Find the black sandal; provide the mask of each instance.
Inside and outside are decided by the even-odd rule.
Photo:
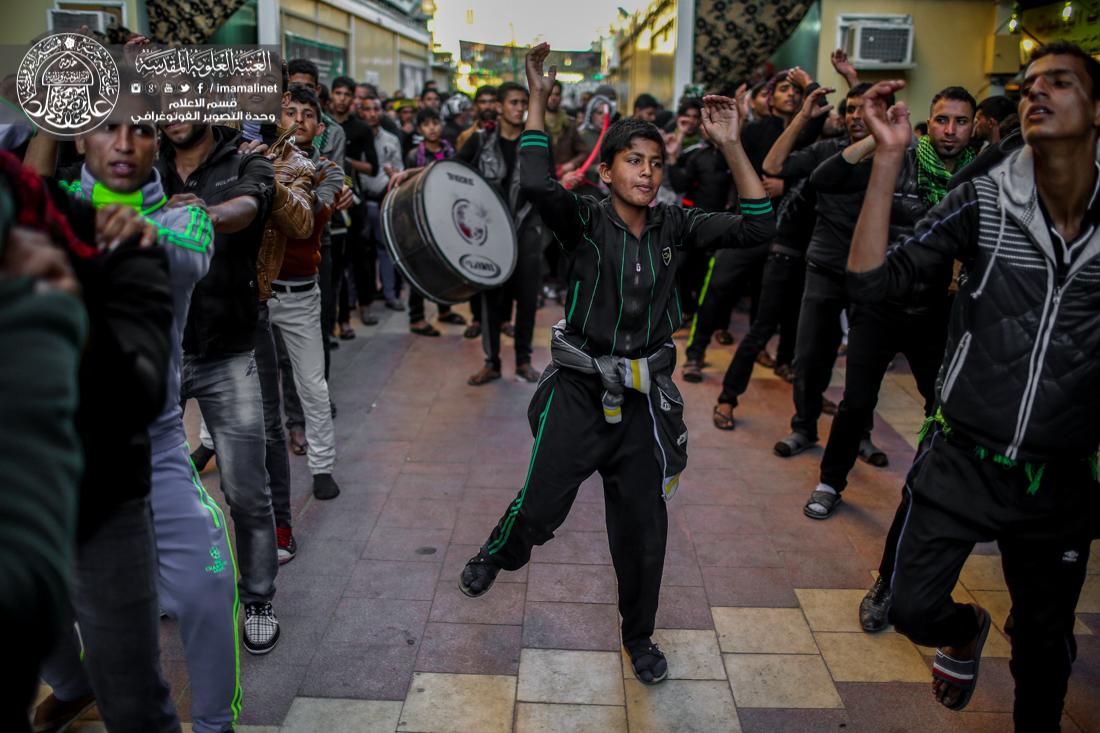
[[[467,339],[474,339],[481,336],[481,325],[477,322],[472,323],[464,330],[463,337]]]
[[[776,443],[773,449],[775,455],[786,458],[796,455],[816,445],[817,441],[799,432],[793,432],[780,441]]]
[[[432,337],[437,337],[441,335],[441,332],[436,329],[430,324],[425,324],[425,325],[417,327],[410,326],[410,332],[417,335]]]
[[[460,314],[452,311],[444,314],[439,315],[438,319],[440,322],[455,325],[466,325],[466,319]]]
[[[664,655],[655,644],[649,643],[642,646],[638,646],[633,650],[628,649],[631,659],[634,676],[642,683],[648,685],[655,685],[668,678],[668,664]]]
[[[833,493],[815,490],[811,494],[810,498],[804,506],[803,511],[806,516],[813,519],[822,520],[827,519],[831,517],[842,500],[842,496],[838,493]],[[822,506],[824,511],[811,508],[814,504]]]
[[[731,431],[735,429],[735,421],[732,414],[727,415],[720,410],[718,404],[713,409],[712,420],[714,425],[717,429],[725,431]]]

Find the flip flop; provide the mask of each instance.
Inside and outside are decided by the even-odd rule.
[[[735,429],[735,421],[732,415],[727,415],[719,410],[718,406],[716,405],[713,411],[712,420],[715,427],[720,430],[727,431],[731,431]]]
[[[945,683],[944,694],[954,688],[963,692],[953,705],[945,703],[941,695],[937,695],[937,699],[946,707],[954,711],[961,711],[967,706],[973,695],[978,678],[981,654],[991,626],[991,616],[985,608],[981,609],[982,617],[975,646],[974,660],[958,660],[944,653],[941,649],[937,649],[933,665],[933,679]]]

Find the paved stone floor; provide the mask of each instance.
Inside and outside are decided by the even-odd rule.
[[[357,327],[358,337],[332,354],[341,497],[329,503],[311,499],[305,458],[292,457],[298,558],[281,570],[274,604],[284,632],[280,646],[263,658],[242,653],[243,731],[400,733],[671,732],[887,731],[998,732],[1011,730],[1012,686],[1002,625],[1010,605],[994,547],[979,547],[965,568],[957,594],[992,609],[996,625],[986,649],[979,689],[965,714],[952,714],[933,702],[929,690],[929,653],[892,631],[869,637],[857,627],[856,606],[873,577],[920,421],[920,402],[903,366],[889,375],[879,406],[874,439],[892,458],[886,470],[857,464],[843,509],[827,523],[805,519],[800,508],[815,481],[820,449],[786,461],[771,455],[771,444],[785,433],[791,410],[790,387],[759,367],[732,434],[712,429],[709,414],[733,348],[713,347],[705,383],[683,386],[691,435],[689,466],[670,508],[668,551],[656,639],[671,659],[671,680],[653,689],[638,684],[623,664],[599,482],[587,481],[562,531],[519,573],[503,573],[490,595],[474,601],[460,594],[455,578],[523,481],[532,443],[525,415],[533,387],[512,380],[510,342],[505,338],[505,380],[478,389],[465,385],[466,377],[481,365],[479,342],[463,340],[452,325],[439,340],[410,336],[404,314],[388,314],[379,328]],[[1090,575],[1078,608],[1078,660],[1068,696],[1063,731],[1100,731],[1100,562],[1094,547]],[[173,623],[164,623],[163,659],[184,718],[190,702],[185,665]],[[534,357],[539,367],[547,363],[548,328],[560,311],[541,310]],[[221,500],[216,469],[203,477],[212,495]],[[91,719],[75,729],[87,733],[103,729]]]

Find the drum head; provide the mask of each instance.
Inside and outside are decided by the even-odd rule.
[[[447,160],[433,163],[423,174],[418,184],[424,208],[422,215],[434,243],[443,259],[465,280],[479,289],[498,287],[510,277],[515,266],[517,246],[515,232],[506,204],[498,193],[473,169],[459,161]]]

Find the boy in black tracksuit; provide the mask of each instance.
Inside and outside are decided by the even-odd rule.
[[[555,73],[541,74],[550,47],[544,43],[531,51],[526,64],[532,100],[526,129],[519,141],[523,190],[552,230],[569,263],[567,318],[553,329],[553,363],[543,375],[528,412],[536,442],[525,484],[481,549],[462,572],[460,586],[467,595],[478,596],[488,591],[500,569],[517,570],[528,561],[532,547],[547,542],[567,515],[581,483],[596,470],[603,476],[608,534],[618,582],[623,641],[640,681],[651,685],[667,677],[667,662],[649,638],[654,630],[668,523],[664,501],[672,495],[686,460],[686,431],[682,418],[682,400],[670,377],[676,357],[670,338],[681,322],[676,280],[683,251],[718,246],[751,247],[770,240],[775,231],[772,207],[738,140],[739,125],[734,100],[708,96],[704,118],[710,137],[723,151],[742,196],[741,215],[687,211],[677,206],[650,206],[661,184],[664,150],[662,136],[653,125],[635,119],[618,121],[609,129],[601,150],[600,177],[612,192],[603,202],[566,192],[553,178],[549,137],[543,130],[543,113]]]

